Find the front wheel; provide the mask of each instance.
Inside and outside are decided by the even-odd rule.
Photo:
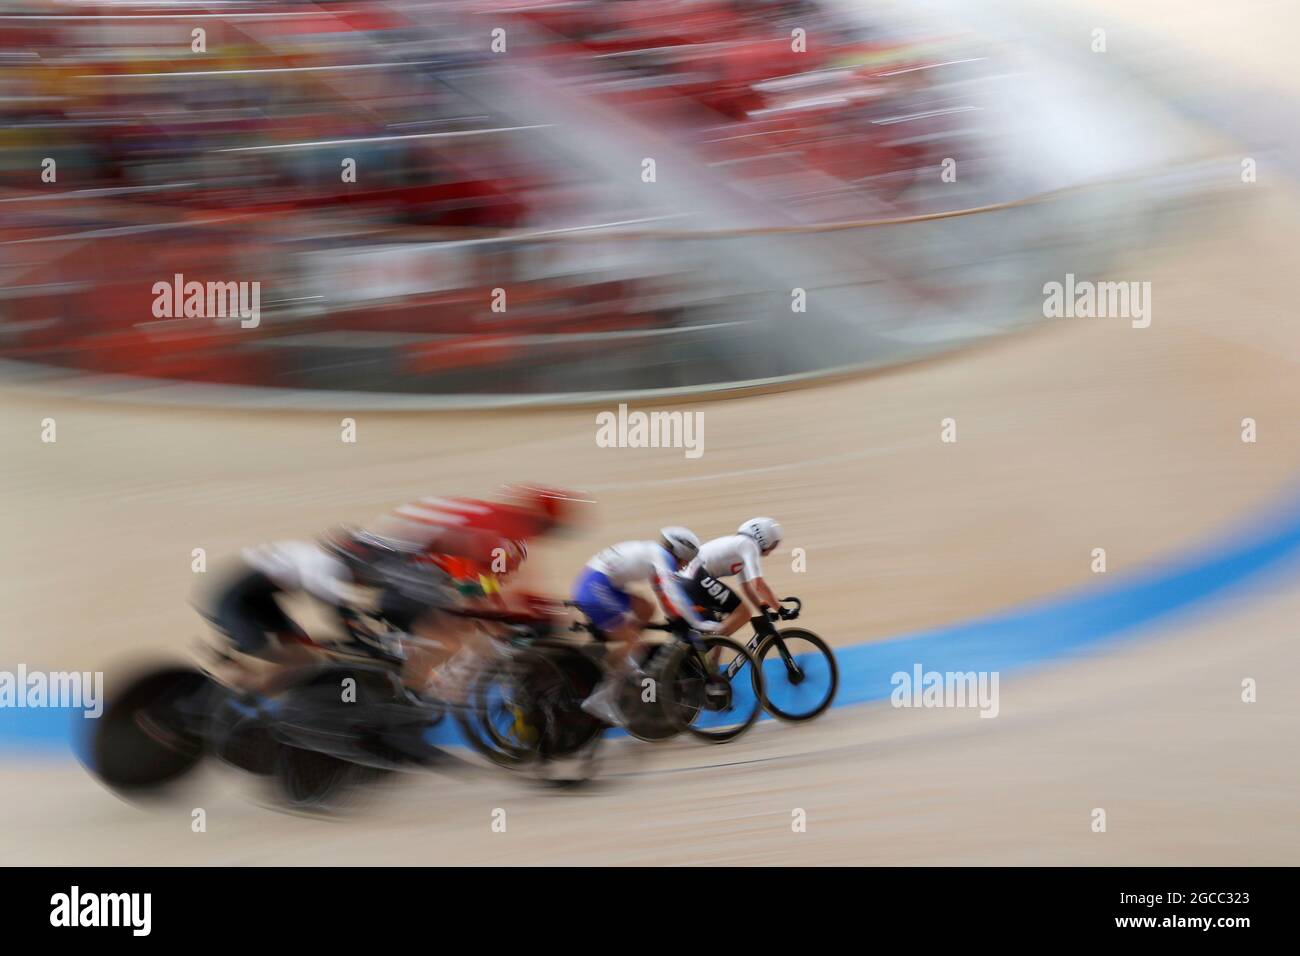
[[[824,712],[832,703],[838,687],[838,668],[833,652],[826,642],[813,632],[798,628],[788,628],[764,638],[755,653],[764,677],[764,706],[776,718],[794,722],[810,720]]]
[[[475,680],[470,696],[471,709],[456,713],[456,718],[463,736],[475,751],[499,766],[516,769],[536,759],[544,722],[529,680],[531,659],[490,664]]]
[[[712,743],[724,743],[739,737],[753,725],[763,711],[763,675],[752,654],[742,645],[728,637],[711,635],[702,637],[696,645],[682,643],[677,646],[664,671],[665,708],[677,725],[699,739]],[[717,655],[717,664],[710,661]]]
[[[88,763],[91,770],[107,785],[119,791],[133,793],[164,787],[186,775],[199,763],[205,752],[205,741],[197,730],[205,705],[205,696],[213,687],[207,676],[190,667],[161,666],[137,677],[110,700],[91,732]]]

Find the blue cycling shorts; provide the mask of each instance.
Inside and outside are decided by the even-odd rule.
[[[587,567],[573,585],[572,600],[597,628],[608,631],[618,628],[625,620],[632,607],[631,595],[615,586],[604,573]]]

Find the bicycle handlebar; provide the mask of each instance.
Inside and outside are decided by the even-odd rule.
[[[773,622],[780,620],[793,620],[798,618],[801,612],[802,602],[798,597],[788,596],[781,599],[782,606],[773,609],[764,604],[761,609],[764,617]],[[785,607],[790,604],[794,607]]]

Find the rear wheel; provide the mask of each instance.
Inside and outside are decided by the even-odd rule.
[[[664,679],[665,707],[677,725],[699,739],[712,743],[721,743],[733,740],[749,729],[759,717],[763,708],[763,678],[753,656],[745,647],[729,637],[706,636],[700,639],[700,648],[684,643],[677,645],[665,670]],[[720,648],[719,664],[710,664],[706,655]]]
[[[284,745],[279,750],[274,775],[276,786],[283,802],[292,809],[329,811],[337,806],[352,783],[356,782],[362,769],[343,759],[327,754]]]
[[[625,728],[630,735],[646,742],[657,742],[671,738],[683,732],[681,724],[675,719],[664,701],[650,691],[657,685],[667,686],[665,679],[666,668],[673,659],[676,645],[654,644],[649,647],[638,664],[638,672],[632,673],[622,689],[619,700],[619,708],[625,719]],[[644,683],[648,677],[654,684]]]
[[[813,632],[798,628],[789,628],[768,636],[758,647],[755,654],[763,673],[764,683],[764,705],[773,716],[788,721],[805,721],[817,717],[831,705],[838,687],[838,668],[832,649]]]
[[[589,750],[602,733],[605,725],[582,709],[582,704],[591,694],[601,679],[601,667],[590,658],[571,649],[547,655],[547,662],[554,668],[557,678],[539,698],[545,717],[545,732],[542,739],[541,754],[544,759],[571,758]]]

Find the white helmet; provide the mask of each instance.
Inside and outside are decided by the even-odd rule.
[[[660,528],[660,535],[666,547],[680,562],[686,563],[695,558],[699,550],[700,544],[698,537],[689,529],[678,526]]]
[[[767,553],[774,549],[781,543],[783,532],[780,523],[769,517],[754,517],[741,524],[738,530],[739,534],[751,537],[757,542],[762,552]]]

